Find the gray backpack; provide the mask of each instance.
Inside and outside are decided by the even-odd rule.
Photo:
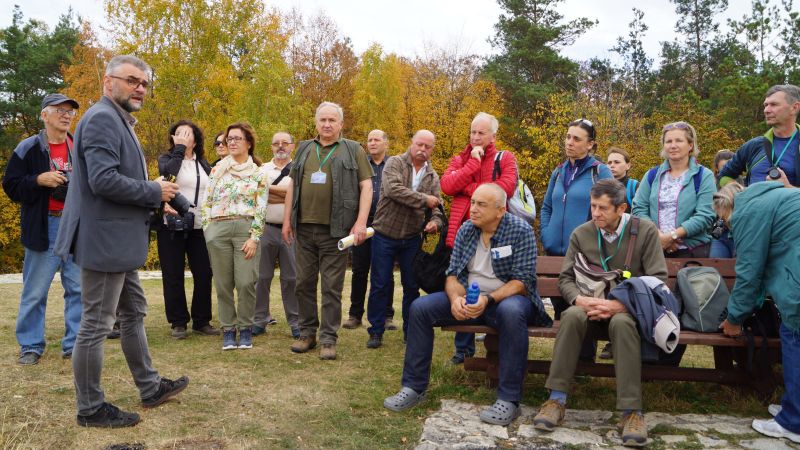
[[[686,267],[678,271],[676,289],[682,304],[680,322],[683,329],[701,332],[719,332],[719,326],[727,315],[727,304],[730,294],[723,278],[714,267]]]

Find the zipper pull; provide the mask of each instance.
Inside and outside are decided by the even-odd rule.
[[[565,194],[567,193],[563,194],[562,201],[562,203],[565,203],[566,201],[567,194]]]

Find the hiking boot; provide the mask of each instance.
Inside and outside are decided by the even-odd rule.
[[[366,347],[370,349],[374,349],[378,348],[382,346],[382,335],[378,334],[370,334],[369,338],[367,342]]]
[[[258,336],[266,333],[267,332],[266,327],[259,326],[255,324],[252,328],[252,335],[254,336]]]
[[[612,346],[611,342],[608,342],[603,348],[599,356],[599,358],[605,360],[609,360],[613,359],[613,355]]]
[[[459,365],[464,363],[466,357],[474,357],[474,353],[468,353],[456,352],[450,360],[449,363],[452,365]]]
[[[223,345],[222,350],[232,350],[237,348],[236,335],[236,331],[235,327],[227,330],[223,330]]]
[[[115,406],[109,403],[104,403],[98,411],[91,415],[87,416],[77,415],[77,425],[85,427],[92,427],[113,428],[128,427],[136,425],[140,420],[140,416],[135,413],[130,413],[122,411]]]
[[[426,396],[426,392],[418,393],[409,387],[403,387],[396,395],[388,397],[384,400],[384,407],[396,412],[400,412],[410,408],[425,400]]]
[[[398,330],[398,326],[395,323],[392,318],[388,318],[387,320],[386,318],[384,325],[384,329],[388,331],[394,331]]]
[[[187,330],[185,326],[176,326],[172,328],[171,335],[174,338],[179,340],[184,339],[187,337]]]
[[[165,402],[183,391],[189,385],[189,379],[187,376],[183,376],[174,381],[166,378],[161,378],[158,390],[151,396],[141,401],[143,407],[148,408],[153,408]]]
[[[291,351],[295,353],[305,353],[312,349],[316,348],[316,338],[312,336],[300,336],[298,340],[294,342],[291,346]]]
[[[647,427],[643,415],[639,411],[635,411],[622,418],[619,427],[622,428],[621,437],[623,446],[632,447],[644,447],[647,441]]]
[[[62,359],[71,359],[72,357],[73,351],[71,350],[67,351],[62,351],[61,354]]]
[[[322,360],[335,360],[337,355],[336,354],[336,344],[322,344],[319,358]]]
[[[107,339],[119,339],[121,334],[120,333],[120,328],[118,323],[115,323],[111,331],[107,336]]]
[[[198,329],[194,329],[194,332],[197,333],[208,336],[216,336],[220,334],[220,329],[216,328],[209,324],[207,324],[202,327]]]
[[[34,352],[24,352],[18,359],[17,363],[21,365],[36,365],[39,361],[42,356]]]
[[[238,349],[251,349],[253,346],[252,332],[250,327],[246,327],[239,330],[239,340]]]
[[[544,402],[540,408],[539,413],[534,418],[534,428],[544,431],[552,431],[563,422],[565,414],[565,405],[555,400],[550,399]]]
[[[355,329],[361,326],[361,319],[357,318],[353,316],[349,316],[347,320],[343,323],[342,327],[346,329]]]
[[[766,420],[754,419],[751,426],[756,431],[767,436],[778,438],[786,438],[796,443],[800,443],[800,434],[794,433],[786,429],[775,421],[774,419]]]

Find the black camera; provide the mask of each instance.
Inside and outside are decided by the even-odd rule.
[[[64,202],[67,195],[70,176],[70,172],[62,171],[58,171],[68,180],[63,184],[61,184],[55,187],[51,195],[54,200]]]
[[[710,235],[715,239],[719,239],[728,229],[728,228],[723,219],[719,218],[712,224]]]
[[[773,166],[771,167],[770,167],[767,174],[768,178],[773,180],[777,180],[781,178],[781,176],[780,172],[778,168],[774,166]]]
[[[194,222],[195,218],[194,213],[190,212],[189,210],[192,205],[185,196],[184,197],[179,191],[172,200],[170,200],[169,205],[179,214],[176,216],[169,214],[165,214],[166,220],[166,229],[172,231],[191,231],[194,227]]]

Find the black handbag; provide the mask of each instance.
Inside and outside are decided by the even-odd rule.
[[[443,216],[443,226],[439,236],[439,240],[432,254],[427,252],[423,248],[426,239],[422,240],[418,251],[414,258],[413,265],[413,274],[419,288],[429,294],[444,291],[446,277],[445,273],[450,263],[451,249],[447,247],[445,243],[448,230],[448,220],[444,212],[443,206],[439,204],[439,208]],[[425,223],[429,221],[427,213]]]

